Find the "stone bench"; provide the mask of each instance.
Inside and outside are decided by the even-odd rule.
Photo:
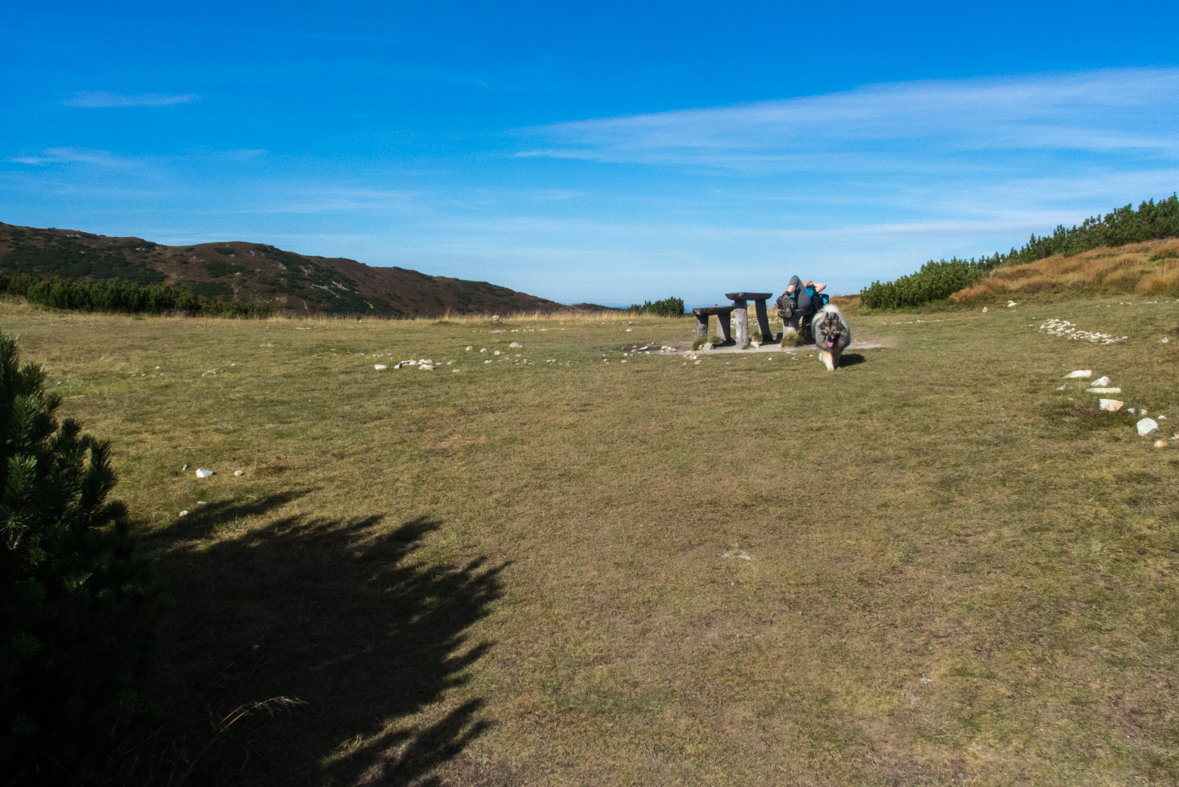
[[[703,307],[691,309],[697,320],[694,337],[696,340],[707,337],[709,320],[710,316],[716,315],[720,332],[725,343],[731,342],[730,317],[735,308],[733,305],[726,307]]]

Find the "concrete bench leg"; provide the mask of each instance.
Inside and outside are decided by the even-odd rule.
[[[709,319],[708,315],[696,314],[696,323],[694,337],[695,340],[706,339],[708,332],[708,327]]]
[[[766,304],[765,300],[759,300],[755,302],[755,310],[758,329],[762,336],[762,343],[770,343],[773,339],[773,335],[769,326]]]
[[[749,342],[747,302],[743,300],[738,300],[734,302],[734,310],[736,337],[736,343],[738,347],[744,348]]]

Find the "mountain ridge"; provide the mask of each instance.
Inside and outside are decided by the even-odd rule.
[[[69,279],[124,280],[142,285],[157,284],[189,288],[193,293],[215,301],[237,301],[267,305],[279,314],[369,315],[388,318],[498,312],[558,311],[571,308],[559,303],[485,282],[435,276],[399,267],[373,267],[352,259],[303,255],[265,244],[242,241],[215,242],[183,246],[167,246],[135,237],[111,237],[75,230],[26,227],[0,223],[0,274],[24,274],[40,278],[52,276]]]

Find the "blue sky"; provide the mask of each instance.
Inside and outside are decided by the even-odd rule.
[[[690,306],[716,303],[733,290],[780,292],[793,272],[824,282],[839,294],[914,271],[927,259],[1004,251],[1058,225],[1179,190],[1179,6],[1032,2],[962,4],[616,3],[604,2],[375,4],[111,3],[4,4],[0,12],[0,222],[141,237],[170,244],[249,239],[296,251],[490,282],[555,300],[620,305],[678,295]]]

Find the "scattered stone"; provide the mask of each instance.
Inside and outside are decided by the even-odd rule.
[[[215,474],[213,470],[204,468],[198,468],[195,472],[196,478],[206,478],[214,475]]]
[[[1169,343],[1169,337],[1165,337],[1161,339],[1161,343]]]
[[[1119,394],[1123,390],[1119,387],[1091,387],[1085,390],[1091,393],[1100,394]]]
[[[1017,303],[1013,301],[1010,301],[1007,305],[1008,308],[1012,308],[1017,306]]]
[[[1050,318],[1039,327],[1040,332],[1046,332],[1050,335],[1061,336],[1066,336],[1071,339],[1083,339],[1094,343],[1107,345],[1126,340],[1127,336],[1118,337],[1097,332],[1078,331],[1070,321]]]
[[[469,352],[473,350],[473,346],[468,346],[464,349]]]
[[[1089,378],[1092,374],[1092,370],[1077,370],[1065,375],[1065,379],[1085,378]]]
[[[380,364],[375,364],[374,367],[375,370],[385,370],[388,368],[386,365]]]
[[[1112,380],[1107,376],[1103,376],[1089,384],[1092,386],[1108,386]]]
[[[1121,409],[1124,404],[1124,402],[1117,400],[1104,398],[1099,400],[1099,409],[1106,411],[1115,412]]]
[[[182,517],[187,516],[190,512],[187,510],[181,510],[183,511],[179,512],[179,516]]]
[[[1159,448],[1167,447],[1168,443],[1163,439],[1155,440],[1154,447]]]
[[[495,315],[491,318],[492,322],[497,322],[501,319],[499,315]]]
[[[509,348],[521,348],[524,346],[514,341],[509,344]]]
[[[495,351],[494,350],[493,355],[497,356],[501,355],[501,351]]]
[[[988,307],[983,306],[982,311],[984,313],[988,313]]]
[[[1150,418],[1144,418],[1137,422],[1136,426],[1139,436],[1146,436],[1158,431],[1158,426],[1157,422]]]
[[[235,477],[239,477],[244,475],[244,471],[242,470],[237,470],[233,473]]]
[[[187,463],[185,464],[184,464],[182,468],[182,472],[186,471],[189,469],[189,465]]]

